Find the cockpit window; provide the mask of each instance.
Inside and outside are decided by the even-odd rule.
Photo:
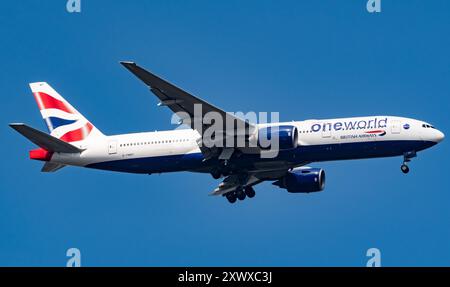
[[[428,124],[422,124],[422,127],[425,128],[430,128],[435,129],[435,127]]]

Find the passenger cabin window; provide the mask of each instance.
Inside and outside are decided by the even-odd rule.
[[[145,145],[164,144],[174,143],[185,142],[189,142],[189,139],[175,139],[173,140],[163,140],[155,141],[141,142],[127,143],[123,143],[119,144],[120,147],[139,146]],[[423,126],[425,126],[424,124]]]

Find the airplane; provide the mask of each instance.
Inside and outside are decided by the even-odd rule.
[[[12,123],[11,127],[40,148],[29,151],[30,159],[45,162],[41,172],[54,172],[66,166],[74,166],[111,171],[141,174],[154,174],[185,171],[211,174],[214,179],[224,179],[210,195],[223,196],[231,203],[255,197],[254,185],[267,181],[291,193],[306,193],[323,191],[325,184],[325,170],[306,166],[312,163],[330,161],[403,156],[401,171],[406,174],[410,171],[407,163],[421,151],[436,145],[444,139],[444,134],[429,123],[409,118],[390,116],[375,116],[284,122],[260,124],[254,123],[222,110],[160,78],[133,62],[121,62],[121,64],[143,82],[160,101],[159,105],[170,109],[179,116],[181,125],[188,125],[188,128],[165,131],[136,133],[106,136],[99,130],[48,84],[44,82],[31,83],[30,87],[49,130],[49,134],[20,123]],[[220,126],[210,138],[204,136],[213,123],[204,120],[209,113],[215,113],[234,122],[233,128]],[[268,149],[259,139],[266,138],[277,139],[276,152],[271,158],[262,156]],[[231,138],[233,144],[223,145],[218,144]],[[244,146],[236,144],[238,138],[244,140]],[[202,111],[196,110],[199,105]]]

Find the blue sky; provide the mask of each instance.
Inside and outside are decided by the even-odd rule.
[[[180,1],[82,1],[82,13],[67,14],[64,1],[4,1],[0,11],[0,25],[2,65],[0,81],[3,92],[3,111],[0,115],[0,132],[3,154],[0,168],[0,266],[65,266],[67,248],[80,248],[83,266],[350,266],[365,266],[367,248],[380,248],[383,266],[450,265],[450,185],[447,179],[449,147],[447,141],[421,153],[411,164],[411,172],[406,176],[400,172],[401,158],[393,158],[312,164],[327,170],[327,186],[324,192],[306,195],[290,194],[267,183],[258,186],[256,198],[231,206],[225,199],[206,196],[219,183],[207,175],[184,173],[145,176],[66,168],[54,174],[40,174],[41,163],[28,160],[28,150],[34,146],[6,126],[11,122],[25,122],[44,131],[45,127],[27,84],[34,81],[47,81],[106,134],[172,129],[170,110],[156,107],[156,98],[127,71],[117,63],[121,60],[132,60],[212,103],[229,111],[279,111],[283,120],[296,120],[386,114],[427,120],[448,135],[450,83],[450,1],[382,1],[382,13],[370,14],[365,10],[366,0],[344,1]]]

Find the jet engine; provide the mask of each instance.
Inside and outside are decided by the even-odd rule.
[[[293,149],[298,146],[298,129],[294,126],[282,125],[280,126],[272,126],[261,128],[258,131],[257,136],[258,134],[257,140],[258,146],[263,149],[277,149],[282,150]]]
[[[273,183],[275,185],[287,190],[288,192],[293,193],[303,193],[318,192],[323,190],[325,186],[325,170],[318,168],[299,168],[288,172],[285,176],[278,180]]]

